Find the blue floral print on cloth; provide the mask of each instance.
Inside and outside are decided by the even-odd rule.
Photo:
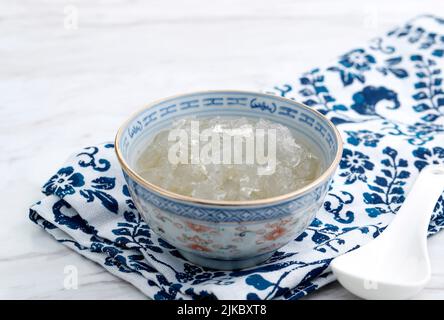
[[[308,229],[295,240],[281,249],[265,264],[242,271],[212,271],[189,263],[181,257],[176,249],[155,235],[144,222],[132,203],[111,143],[86,148],[74,154],[68,161],[43,187],[43,192],[48,196],[30,208],[30,218],[62,243],[99,264],[115,275],[133,284],[149,297],[156,299],[198,299],[202,298],[237,299],[297,299],[334,280],[329,265],[332,259],[338,255],[361,246],[380,234],[397,212],[419,171],[431,164],[444,164],[444,99],[442,77],[444,58],[444,20],[431,16],[420,16],[378,38],[374,39],[366,46],[349,51],[324,68],[316,68],[289,82],[275,87],[270,93],[301,101],[323,113],[337,125],[345,143],[343,157],[323,206]],[[436,206],[429,229],[431,235],[444,227],[444,201],[442,196]]]

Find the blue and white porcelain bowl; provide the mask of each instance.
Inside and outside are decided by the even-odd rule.
[[[236,269],[249,267],[260,263],[272,256],[275,251],[297,237],[310,224],[321,205],[328,189],[332,176],[339,162],[342,152],[342,143],[339,133],[333,124],[320,113],[304,105],[288,99],[260,93],[235,91],[209,91],[181,95],[168,98],[152,103],[130,118],[118,131],[115,143],[117,156],[120,163],[132,197],[137,208],[151,229],[170,244],[175,246],[186,259],[197,264],[216,269]],[[280,196],[265,199],[245,201],[219,201],[194,198],[174,193],[145,180],[134,170],[136,161],[142,150],[160,130],[170,126],[174,120],[189,116],[198,117],[225,116],[234,117],[259,117],[280,123],[288,127],[315,149],[320,156],[324,171],[316,180],[302,188]]]

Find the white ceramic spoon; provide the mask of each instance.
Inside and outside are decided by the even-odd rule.
[[[331,266],[334,273],[341,284],[352,293],[362,298],[369,299],[406,299],[415,295],[426,285],[430,278],[431,270],[427,247],[427,232],[432,212],[440,195],[444,189],[444,166],[431,165],[425,168],[420,173],[402,206],[389,226],[374,240],[362,247],[338,257],[333,260]]]

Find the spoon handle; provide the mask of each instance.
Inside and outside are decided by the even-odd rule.
[[[420,236],[426,237],[430,219],[437,201],[444,190],[444,166],[438,165],[431,165],[426,167],[421,171],[408,194],[407,197],[396,216],[396,217],[390,225],[392,229],[402,229],[406,232],[413,230],[419,233]]]

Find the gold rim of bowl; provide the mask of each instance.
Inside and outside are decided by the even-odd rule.
[[[175,95],[157,100],[145,106],[133,114],[119,129],[115,138],[115,151],[119,162],[123,170],[134,180],[146,188],[154,192],[171,199],[197,204],[213,206],[250,206],[265,205],[285,201],[308,192],[326,180],[335,170],[341,158],[343,149],[343,144],[341,136],[335,125],[326,117],[318,111],[303,104],[290,99],[268,94],[248,91],[234,90],[209,90]],[[288,103],[295,104],[309,112],[317,115],[323,119],[329,126],[335,134],[338,145],[337,151],[334,159],[327,169],[316,179],[303,187],[289,193],[273,197],[255,200],[230,201],[224,200],[212,200],[192,197],[169,191],[144,179],[132,169],[129,166],[123,157],[119,146],[121,137],[124,131],[131,122],[146,110],[163,102],[184,96],[209,94],[214,93],[229,93],[229,92],[252,95],[257,95],[267,97],[271,97]]]

